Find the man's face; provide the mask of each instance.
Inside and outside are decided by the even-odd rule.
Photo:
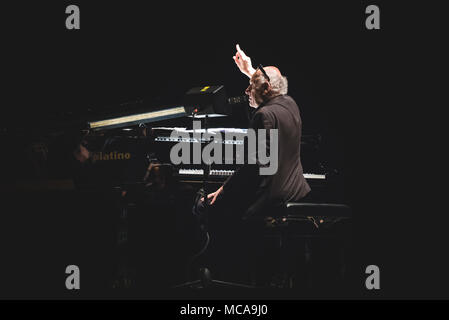
[[[245,92],[249,97],[249,105],[254,108],[256,108],[264,101],[262,93],[263,93],[263,87],[261,81],[260,74],[259,76],[259,71],[258,71],[253,74],[253,75],[250,80],[250,83]]]

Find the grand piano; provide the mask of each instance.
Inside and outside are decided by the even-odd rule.
[[[218,132],[247,129],[252,109],[248,106],[246,97],[227,97],[223,86],[205,86],[190,89],[185,95],[184,104],[149,105],[142,101],[136,101],[107,109],[91,109],[85,114],[72,113],[61,119],[53,119],[52,126],[40,130],[39,134],[32,138],[22,130],[15,132],[3,130],[1,136],[10,152],[19,156],[2,158],[5,177],[2,188],[11,188],[10,181],[14,181],[13,188],[49,189],[56,188],[77,188],[81,190],[94,190],[98,188],[116,189],[120,188],[141,187],[148,185],[148,169],[151,163],[157,164],[165,166],[161,173],[170,174],[176,183],[193,184],[196,189],[204,179],[204,165],[172,165],[169,155],[171,147],[180,141],[169,136],[174,131],[192,131],[192,120],[200,120],[203,128],[207,126],[208,130]],[[303,134],[301,144],[301,158],[304,170],[304,176],[315,190],[323,194],[323,201],[331,200],[342,193],[343,177],[339,169],[329,166],[322,145],[323,137],[319,134]],[[212,184],[219,184],[236,171],[238,165],[230,164],[216,165],[212,164],[207,180]],[[206,145],[209,141],[196,141],[192,138],[184,143]],[[237,139],[233,144],[244,143]],[[12,166],[18,170],[11,170]],[[224,140],[223,144],[230,143]]]
[[[163,170],[164,174],[168,173],[175,178],[176,182],[182,184],[190,184],[197,188],[204,180],[206,167],[202,164],[184,164],[172,165],[170,158],[170,150],[176,144],[180,143],[189,144],[192,149],[194,144],[199,144],[203,147],[214,140],[204,140],[195,138],[192,124],[194,120],[201,121],[202,132],[221,134],[228,132],[245,132],[251,115],[251,109],[247,104],[247,97],[235,97],[227,98],[223,86],[206,86],[191,89],[187,92],[184,105],[175,105],[156,108],[149,112],[144,110],[139,112],[135,110],[133,114],[123,115],[88,122],[87,133],[84,138],[84,143],[91,156],[91,160],[98,169],[107,172],[108,177],[114,176],[112,184],[121,185],[145,185],[148,177],[148,169],[152,163],[152,168],[164,166],[171,168]],[[321,135],[303,135],[301,143],[302,147],[302,159],[304,170],[304,176],[312,187],[323,193],[329,181],[335,180],[335,171],[325,167],[320,145]],[[237,170],[238,164],[212,164],[206,181],[211,184],[221,184]],[[223,155],[225,145],[233,145],[235,151],[236,146],[245,142],[237,138],[230,141],[223,139],[219,142],[223,145]],[[188,133],[188,139],[180,139],[174,132]]]
[[[2,130],[1,138],[11,157],[2,157],[3,178],[2,190],[10,195],[8,201],[17,208],[9,216],[17,226],[22,226],[23,221],[34,221],[31,225],[40,226],[26,231],[37,239],[43,234],[47,234],[52,243],[61,243],[75,251],[83,250],[90,253],[81,260],[90,267],[102,269],[96,274],[102,278],[105,270],[114,269],[114,287],[128,286],[130,279],[137,279],[132,273],[133,263],[140,270],[152,270],[155,276],[149,279],[151,286],[162,279],[178,282],[184,278],[183,270],[171,270],[182,267],[198,249],[198,243],[191,240],[192,231],[195,227],[191,213],[192,204],[197,191],[203,184],[205,169],[202,165],[173,165],[169,158],[169,149],[179,140],[173,140],[169,134],[174,130],[192,131],[193,115],[202,122],[202,127],[213,131],[246,129],[251,111],[244,98],[224,98],[221,86],[206,86],[190,91],[189,98],[198,101],[194,96],[204,94],[200,103],[196,106],[188,101],[184,104],[154,106],[141,101],[120,107],[115,110],[92,110],[81,117],[74,114],[68,115],[66,121],[54,121],[55,126],[46,128],[32,137],[25,131]],[[342,176],[337,170],[326,165],[326,159],[323,153],[321,135],[304,134],[301,142],[301,156],[305,176],[315,192],[320,194],[321,202],[337,202],[342,189]],[[211,165],[208,179],[211,189],[215,188],[236,170],[238,164]],[[198,141],[188,139],[184,143],[206,145],[209,141]],[[158,259],[145,260],[149,252]],[[111,252],[106,257],[98,256],[98,252]],[[101,246],[115,249],[97,250]],[[135,253],[124,250],[132,246]],[[111,237],[111,229],[117,237]],[[167,277],[158,276],[167,272]],[[134,255],[132,259],[125,255]]]

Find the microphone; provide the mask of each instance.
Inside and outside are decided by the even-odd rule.
[[[239,104],[248,102],[249,101],[249,97],[246,95],[241,96],[231,97],[227,99],[228,104],[231,105]]]

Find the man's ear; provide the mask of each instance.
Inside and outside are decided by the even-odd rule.
[[[262,82],[262,89],[263,95],[268,95],[271,89],[269,84],[268,82],[264,82],[263,84]]]

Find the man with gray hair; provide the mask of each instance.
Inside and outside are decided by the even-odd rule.
[[[212,248],[208,252],[214,273],[219,278],[233,273],[232,279],[247,281],[249,275],[252,283],[258,283],[263,280],[268,265],[264,257],[264,248],[261,244],[260,226],[263,222],[263,217],[280,215],[287,202],[305,200],[311,189],[304,177],[300,156],[300,149],[302,124],[298,106],[292,98],[287,95],[288,87],[287,78],[275,67],[265,67],[260,66],[256,69],[252,68],[251,59],[236,45],[237,51],[233,58],[240,71],[250,78],[249,85],[245,92],[249,97],[249,104],[254,110],[249,129],[253,129],[259,133],[265,131],[267,138],[271,129],[277,130],[277,141],[265,140],[265,153],[272,159],[270,152],[277,152],[276,172],[268,175],[262,175],[260,170],[264,165],[262,160],[243,164],[218,190],[206,196],[211,210],[206,210],[204,199],[195,204],[195,212],[201,217],[205,211],[211,213],[207,215],[208,227],[214,236],[210,244]],[[260,138],[258,133],[257,147],[259,147]]]
[[[259,66],[256,70],[252,66],[251,59],[243,52],[237,43],[236,47],[237,51],[233,58],[240,71],[250,78],[249,85],[245,92],[249,97],[249,105],[256,110],[252,117],[250,127],[256,130],[265,129],[278,129],[278,170],[273,175],[261,176],[256,165],[245,165],[238,170],[216,191],[207,196],[212,206],[220,195],[229,194],[231,199],[239,197],[238,201],[244,202],[245,212],[243,218],[266,213],[272,215],[277,214],[268,210],[278,210],[288,202],[297,201],[305,197],[311,190],[303,175],[303,170],[300,157],[300,150],[302,123],[298,106],[292,98],[287,95],[288,89],[288,82],[286,77],[282,75],[279,69],[273,66],[265,67]],[[267,141],[267,154],[269,151],[270,141]]]

